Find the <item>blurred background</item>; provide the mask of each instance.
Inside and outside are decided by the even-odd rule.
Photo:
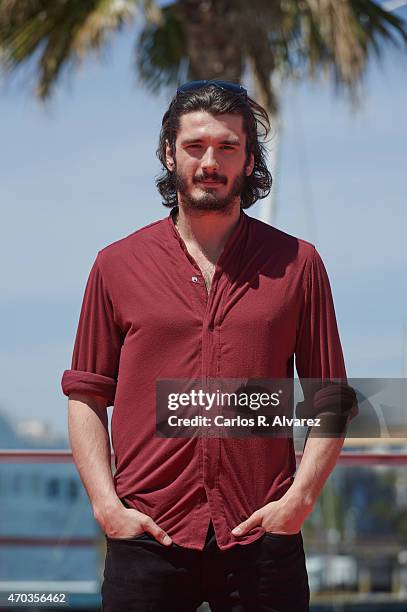
[[[68,592],[71,609],[97,609],[105,544],[67,450],[66,399],[59,388],[63,370],[69,367],[84,288],[93,261],[99,249],[168,213],[154,185],[160,168],[155,153],[162,116],[178,84],[193,78],[220,78],[240,82],[269,110],[273,130],[267,147],[274,180],[271,197],[260,201],[246,212],[317,245],[330,276],[349,378],[405,378],[407,369],[406,204],[407,1],[377,2],[358,0],[323,0],[283,1],[179,0],[175,2],[123,0],[55,0],[0,0],[0,202],[1,208],[0,359],[0,593],[31,591]],[[407,610],[407,489],[405,440],[398,439],[351,439],[303,531],[314,610]]]

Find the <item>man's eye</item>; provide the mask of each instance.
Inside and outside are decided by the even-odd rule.
[[[223,145],[221,148],[225,150],[234,150],[234,147],[232,146],[227,145]]]

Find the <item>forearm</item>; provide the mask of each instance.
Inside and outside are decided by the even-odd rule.
[[[306,442],[302,458],[293,483],[286,495],[289,499],[294,501],[303,507],[306,514],[309,514],[315,504],[322,489],[326,481],[336,464],[344,442],[345,433],[336,437],[315,437],[309,436]]]
[[[82,481],[92,504],[94,515],[104,532],[110,537],[127,539],[146,531],[163,544],[170,545],[172,540],[150,517],[134,509],[125,508],[115,491],[111,465],[111,452],[108,428],[108,420],[105,399],[73,394],[69,396],[68,407],[68,424],[70,441],[74,460]]]
[[[115,491],[111,466],[111,452],[108,428],[108,422],[106,402],[103,398],[90,397],[72,393],[68,402],[68,425],[70,442],[75,463],[90,500],[96,517],[106,511],[107,508],[114,507],[121,503]]]
[[[247,519],[233,529],[232,534],[236,536],[242,536],[255,526],[260,525],[268,532],[287,534],[297,533],[301,528],[304,521],[311,512],[325,482],[335,465],[342,448],[345,433],[340,437],[330,438],[312,437],[312,431],[307,440],[300,465],[293,483],[287,491],[279,500],[270,502],[256,511]]]

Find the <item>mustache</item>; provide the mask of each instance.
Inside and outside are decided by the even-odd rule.
[[[194,183],[199,182],[205,181],[206,180],[210,180],[220,182],[226,184],[227,180],[226,177],[216,174],[213,174],[209,175],[201,175],[194,177],[193,181]]]

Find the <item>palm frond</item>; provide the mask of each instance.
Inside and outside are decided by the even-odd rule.
[[[404,21],[381,8],[377,3],[370,0],[302,0],[302,2],[290,3],[289,17],[282,32],[283,36],[288,42],[289,52],[286,57],[288,64],[302,68],[301,75],[317,76],[319,72],[330,72],[337,86],[352,93],[362,81],[368,59],[372,50],[378,58],[383,48],[383,41],[394,44],[407,40],[407,33]]]
[[[362,43],[366,46],[371,46],[377,57],[381,56],[382,43],[384,41],[396,47],[401,47],[407,44],[407,25],[406,21],[394,14],[385,10],[375,2],[368,2],[361,0],[351,0],[352,9],[358,21],[363,24],[364,37]]]
[[[246,22],[250,21],[250,14],[256,14],[261,16],[258,32],[268,31],[269,54],[273,55],[275,70],[283,78],[315,78],[322,74],[329,74],[338,89],[354,95],[362,81],[369,57],[373,54],[380,58],[385,43],[397,45],[407,43],[407,32],[405,22],[397,16],[385,10],[372,0],[281,0],[277,3],[266,0],[251,0],[251,4],[244,9]],[[259,43],[255,30],[245,42],[246,46],[255,48]],[[260,55],[264,58],[268,52],[263,51]]]
[[[278,109],[278,103],[277,96],[273,89],[271,77],[275,71],[278,61],[278,47],[270,41],[270,31],[262,16],[257,15],[250,20],[244,20],[245,26],[241,38],[243,42],[242,50],[244,55],[249,61],[251,71],[255,80],[258,101],[269,110],[272,114],[276,114]],[[276,25],[281,16],[280,10],[276,10],[271,7],[273,12],[273,23]]]
[[[139,6],[144,10],[145,24],[137,41],[135,63],[142,82],[153,92],[178,83],[182,72],[184,78],[226,78],[233,81],[240,81],[246,60],[250,62],[266,104],[272,110],[277,108],[277,96],[273,90],[272,75],[277,72],[284,78],[316,77],[321,73],[328,73],[337,86],[352,93],[362,81],[368,59],[372,54],[380,58],[384,44],[407,44],[407,31],[405,22],[372,0],[216,0],[175,0],[161,9],[150,0],[0,0],[0,63],[11,73],[23,64],[36,62],[38,78],[37,94],[43,99],[49,96],[63,68],[75,65],[91,52],[101,52],[111,35],[133,20]]]
[[[44,0],[29,0],[23,3],[18,0],[7,0],[0,5],[0,45],[2,66],[9,71],[13,71],[19,66],[29,61],[34,55],[38,53],[38,74],[37,95],[42,99],[47,98],[56,82],[63,67],[79,61],[89,50],[98,50],[106,41],[107,35],[120,29],[124,23],[133,19],[137,5],[136,0],[58,0],[51,2]]]
[[[135,63],[140,79],[153,94],[162,89],[178,85],[181,68],[187,57],[185,34],[181,23],[177,15],[176,5],[172,4],[160,9],[155,6],[146,12],[146,22],[137,41],[135,52]]]

